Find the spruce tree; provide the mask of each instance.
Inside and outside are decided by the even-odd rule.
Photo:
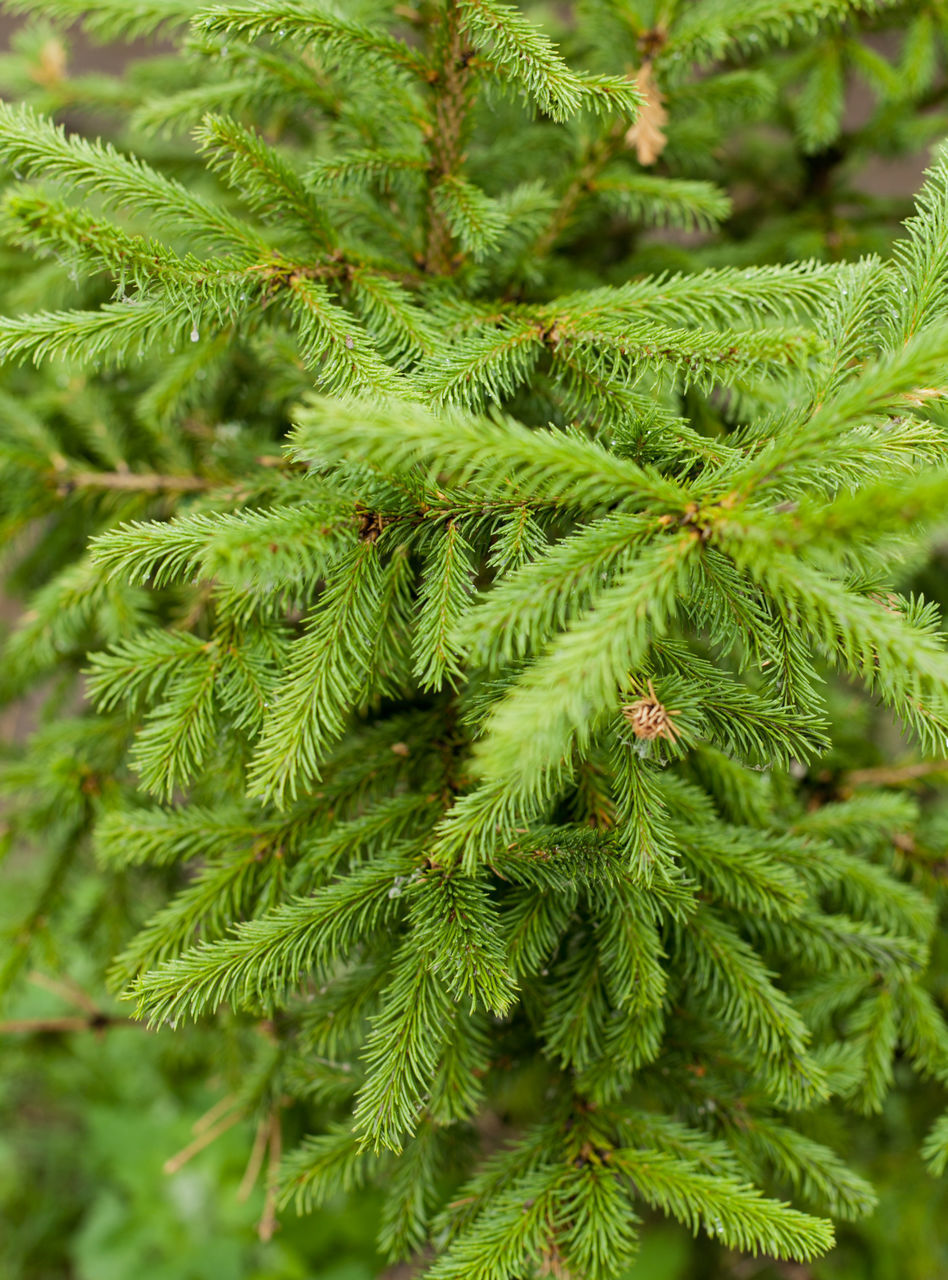
[[[372,1182],[387,1189],[378,1246],[389,1259],[422,1257],[433,1280],[510,1280],[539,1272],[609,1280],[633,1259],[641,1221],[654,1210],[741,1251],[809,1261],[833,1247],[833,1224],[871,1211],[874,1192],[806,1116],[879,1112],[900,1059],[948,1084],[948,1034],[930,972],[938,870],[918,802],[899,785],[938,767],[948,743],[948,660],[937,607],[907,589],[948,497],[948,153],[936,153],[915,211],[893,245],[895,209],[850,185],[867,154],[893,154],[943,133],[942,7],[868,0],[585,0],[556,12],[494,0],[196,3],[192,0],[16,0],[6,8],[38,17],[2,70],[23,103],[0,105],[4,295],[0,514],[13,586],[31,594],[3,653],[3,696],[43,690],[42,725],[3,768],[8,840],[35,852],[35,901],[7,939],[0,983],[11,988],[38,947],[52,946],[79,867],[94,858],[102,891],[86,920],[90,953],[110,949],[109,982],[161,1036],[187,1037],[198,1019],[240,1058],[228,1116],[252,1119],[278,1204],[307,1211]],[[51,20],[82,20],[94,35],[172,39],[177,52],[146,60],[121,79],[70,76]],[[905,729],[908,773],[865,746],[865,768],[839,750],[857,706]],[[843,123],[847,76],[864,76],[877,98],[864,126]],[[948,1164],[948,1118],[922,1144],[936,1174]],[[904,33],[890,62],[862,34],[886,25]]]

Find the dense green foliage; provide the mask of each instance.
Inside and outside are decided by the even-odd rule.
[[[550,11],[489,0],[228,3],[18,0],[6,8],[36,15],[0,72],[19,104],[0,104],[4,310],[0,323],[0,512],[10,587],[30,598],[4,649],[0,691],[8,701],[38,689],[40,726],[2,767],[6,844],[31,890],[7,930],[0,987],[21,1002],[33,964],[110,985],[114,998],[45,1033],[142,1038],[143,1079],[174,1052],[179,1103],[215,1065],[227,1086],[197,1145],[239,1122],[249,1126],[247,1185],[267,1180],[261,1224],[372,1185],[380,1255],[424,1261],[432,1280],[512,1280],[538,1271],[592,1280],[621,1276],[663,1216],[730,1250],[809,1262],[832,1249],[835,1228],[870,1213],[876,1193],[850,1160],[897,1086],[918,1168],[948,1165],[948,1117],[921,1126],[948,1073],[936,926],[945,820],[928,789],[948,746],[948,659],[938,605],[915,590],[948,495],[948,155],[935,155],[913,217],[858,187],[868,156],[901,154],[945,135],[942,7],[829,0],[588,1]],[[116,78],[69,75],[51,20],[75,19],[104,37],[161,36],[177,46]],[[875,95],[864,125],[845,124],[846,84],[855,76]],[[889,62],[863,34],[885,25],[904,31]],[[118,1026],[123,998],[158,1036]],[[124,1074],[137,1054],[129,1039],[109,1051]]]

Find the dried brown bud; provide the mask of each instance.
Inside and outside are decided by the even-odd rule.
[[[378,513],[362,510],[358,511],[359,522],[359,541],[374,543],[378,538],[384,528],[385,522],[382,516]]]
[[[667,41],[667,31],[662,24],[644,31],[639,35],[637,43],[639,50],[647,60],[653,59],[662,49]]]
[[[651,680],[648,681],[648,695],[633,702],[623,704],[621,710],[624,717],[630,724],[636,737],[647,740],[662,738],[670,741],[677,737],[680,732],[672,720],[680,712],[667,710],[658,698]]]

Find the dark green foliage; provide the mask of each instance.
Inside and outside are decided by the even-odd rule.
[[[338,1191],[383,1187],[378,1246],[392,1261],[422,1254],[433,1280],[510,1280],[538,1272],[610,1280],[634,1259],[642,1220],[665,1215],[733,1250],[808,1263],[832,1248],[834,1227],[871,1211],[874,1191],[833,1145],[840,1115],[876,1116],[909,1064],[934,1088],[948,1083],[948,1040],[936,966],[938,808],[901,789],[935,772],[948,744],[948,659],[937,607],[912,590],[946,501],[948,153],[936,153],[913,219],[849,189],[848,161],[916,146],[944,131],[940,9],[847,0],[670,5],[584,0],[560,16],[490,0],[330,5],[278,0],[243,5],[16,0],[39,19],[7,66],[27,104],[0,106],[0,159],[6,167],[0,519],[14,588],[30,590],[29,608],[4,648],[3,697],[46,690],[42,727],[2,772],[11,844],[37,852],[36,899],[9,935],[0,986],[16,983],[92,854],[96,883],[128,900],[107,950],[112,990],[164,1038],[240,1044],[234,1107],[257,1122],[256,1156],[270,1161],[265,1231],[278,1203],[312,1211]],[[146,60],[119,83],[65,78],[48,18],[82,20],[99,35],[171,35],[184,61]],[[872,85],[875,113],[854,135],[841,122],[849,76]],[[907,23],[893,64],[862,40],[862,27]],[[896,723],[931,760],[886,773]],[[917,1141],[935,1174],[948,1163],[945,1119]],[[877,743],[849,738],[845,697],[879,730]],[[280,1164],[283,1131],[303,1137]],[[840,230],[834,206],[860,208]]]

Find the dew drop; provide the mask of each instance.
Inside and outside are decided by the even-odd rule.
[[[200,339],[200,333],[197,327],[193,327],[190,337],[192,342],[197,343]]]

